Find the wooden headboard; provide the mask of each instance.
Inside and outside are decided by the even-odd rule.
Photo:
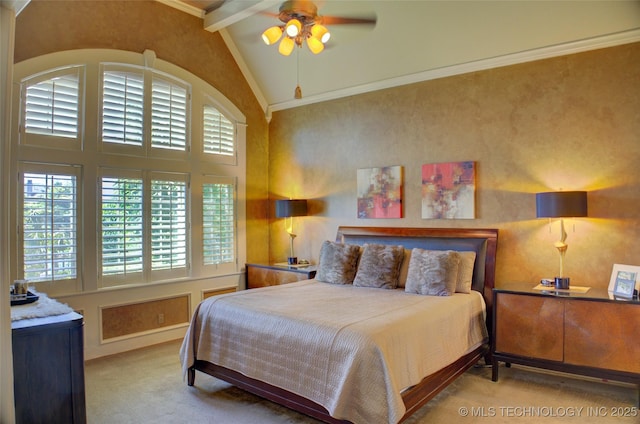
[[[417,248],[437,250],[475,251],[476,255],[472,285],[472,289],[482,293],[487,307],[487,316],[490,320],[492,307],[492,292],[495,282],[495,272],[498,229],[452,228],[418,228],[396,227],[360,227],[340,226],[337,232],[336,241],[341,243],[362,245],[366,243],[372,243],[394,245],[401,245],[408,249]]]

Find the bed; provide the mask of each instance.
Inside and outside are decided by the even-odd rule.
[[[490,323],[498,231],[494,229],[404,228],[378,227],[339,227],[335,242],[324,242],[333,248],[359,246],[358,269],[370,263],[364,253],[377,246],[385,252],[401,248],[404,256],[398,269],[399,279],[407,279],[400,287],[389,290],[363,285],[363,279],[357,276],[353,284],[331,284],[317,279],[232,293],[207,299],[198,306],[184,340],[180,354],[188,385],[195,385],[196,370],[219,378],[255,394],[328,423],[401,423],[483,357],[488,361]],[[408,292],[407,286],[415,287],[416,264],[423,254],[446,254],[472,256],[469,272],[470,291],[446,296],[427,296]],[[323,243],[320,261],[328,262]]]

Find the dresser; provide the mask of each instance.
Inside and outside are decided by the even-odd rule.
[[[544,290],[534,289],[535,284],[516,284],[494,289],[493,296],[492,380],[497,381],[500,360],[508,364],[513,363],[599,378],[636,384],[640,386],[640,338],[637,333],[640,326],[640,303],[637,299],[631,300],[612,299],[605,289],[591,288],[585,292],[556,290],[552,287]]]
[[[315,278],[317,268],[311,265],[305,266],[293,266],[274,264],[254,264],[248,263],[246,266],[247,289],[277,285]]]
[[[16,424],[34,424],[40,423],[53,424],[86,423],[83,336],[83,316],[77,313],[73,312],[67,314],[41,318],[12,321],[12,341]]]

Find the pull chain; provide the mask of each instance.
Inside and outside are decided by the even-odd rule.
[[[302,94],[301,89],[299,83],[299,55],[300,55],[299,51],[300,49],[296,52],[297,70],[297,85],[295,89],[294,98],[296,99],[300,99],[302,98]]]

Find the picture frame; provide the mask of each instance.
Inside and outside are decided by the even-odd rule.
[[[475,219],[475,161],[463,161],[461,162],[448,162],[423,164],[421,170],[421,199],[422,219]]]
[[[608,288],[608,291],[616,297],[629,298],[633,298],[635,290],[640,290],[640,266],[627,265],[621,264],[614,264],[612,271]]]
[[[403,218],[403,194],[404,172],[403,166],[397,165],[372,168],[365,168],[357,169],[357,216],[359,219],[370,218]]]

